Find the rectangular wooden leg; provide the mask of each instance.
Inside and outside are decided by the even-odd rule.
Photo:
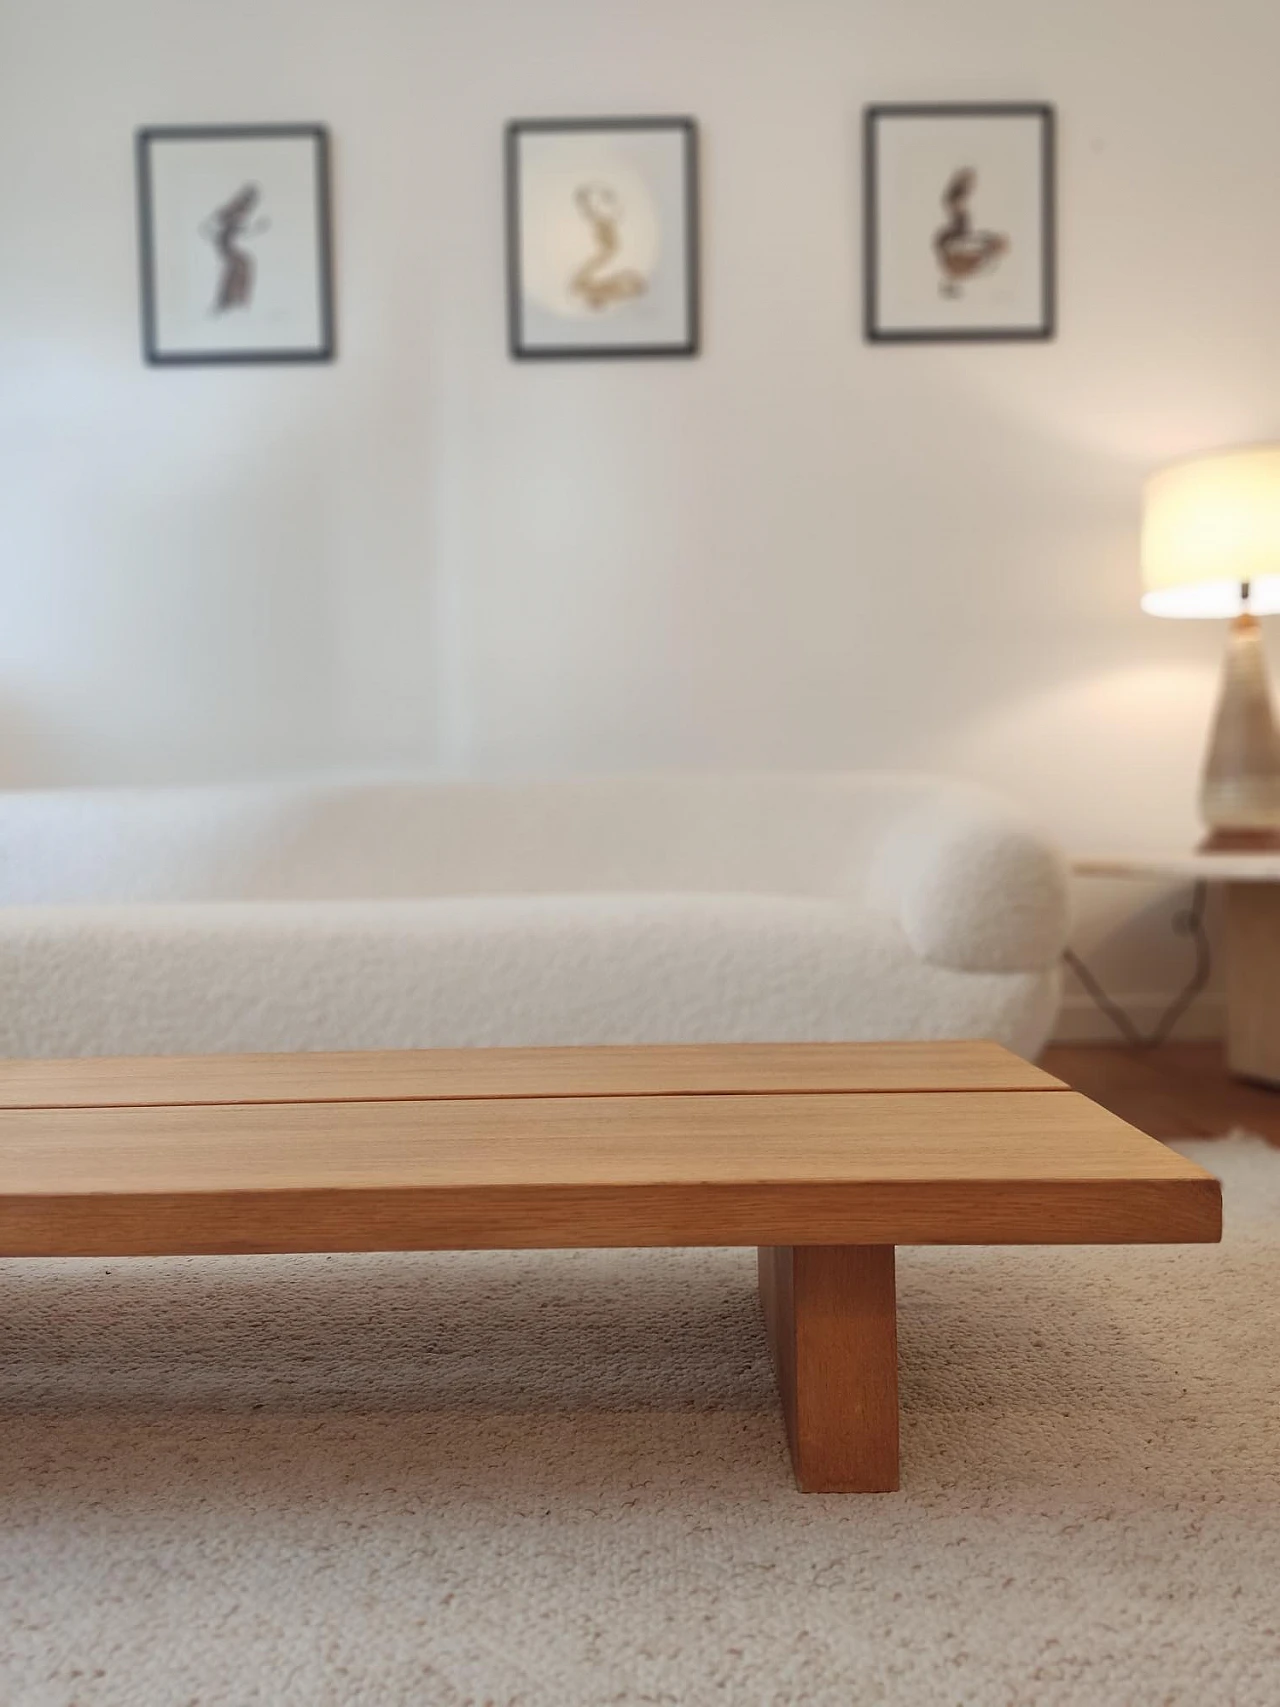
[[[784,1412],[797,1485],[805,1492],[892,1492],[899,1487],[899,1430],[894,1246],[798,1246],[759,1249],[759,1290]]]
[[[1241,883],[1228,885],[1226,903],[1227,1053],[1229,1067],[1237,1075],[1271,1085],[1280,1085],[1280,883]]]

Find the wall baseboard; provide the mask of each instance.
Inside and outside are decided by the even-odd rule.
[[[1052,1041],[1056,1043],[1114,1043],[1122,1040],[1115,1026],[1087,995],[1071,994],[1065,997],[1054,1029]],[[1209,993],[1195,1001],[1177,1026],[1173,1036],[1179,1041],[1210,1041],[1220,1039],[1225,1032],[1225,999],[1221,993]],[[1168,1008],[1171,996],[1163,994],[1118,994],[1113,999],[1144,1032],[1152,1031]]]

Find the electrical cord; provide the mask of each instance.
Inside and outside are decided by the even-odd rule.
[[[1205,924],[1208,883],[1200,880],[1194,886],[1190,903],[1173,915],[1172,926],[1175,935],[1189,938],[1194,943],[1195,967],[1189,982],[1169,1006],[1149,1035],[1140,1029],[1125,1010],[1108,995],[1096,977],[1077,954],[1069,949],[1064,952],[1064,960],[1103,1013],[1108,1017],[1132,1047],[1140,1049],[1155,1048],[1167,1041],[1179,1021],[1196,998],[1208,985],[1212,967],[1212,950]]]

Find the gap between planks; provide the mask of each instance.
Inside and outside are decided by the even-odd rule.
[[[963,1087],[915,1086],[833,1089],[826,1087],[789,1087],[784,1091],[759,1087],[741,1089],[617,1090],[613,1091],[552,1089],[528,1091],[452,1092],[386,1094],[366,1093],[309,1098],[286,1096],[201,1097],[178,1100],[115,1101],[96,1103],[42,1102],[38,1104],[8,1105],[0,1103],[0,1112],[74,1112],[216,1108],[352,1106],[425,1103],[526,1102],[587,1100],[621,1101],[793,1096],[811,1097],[887,1098],[909,1096],[1017,1096],[1031,1094],[1074,1094],[1070,1086],[1062,1084],[1020,1087],[973,1085]]]

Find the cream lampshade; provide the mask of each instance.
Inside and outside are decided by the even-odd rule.
[[[1201,788],[1201,814],[1209,830],[1206,849],[1280,848],[1280,745],[1258,616],[1280,610],[1280,445],[1221,453],[1180,463],[1153,476],[1147,485],[1142,550],[1145,610],[1163,616],[1232,618],[1222,681]]]

